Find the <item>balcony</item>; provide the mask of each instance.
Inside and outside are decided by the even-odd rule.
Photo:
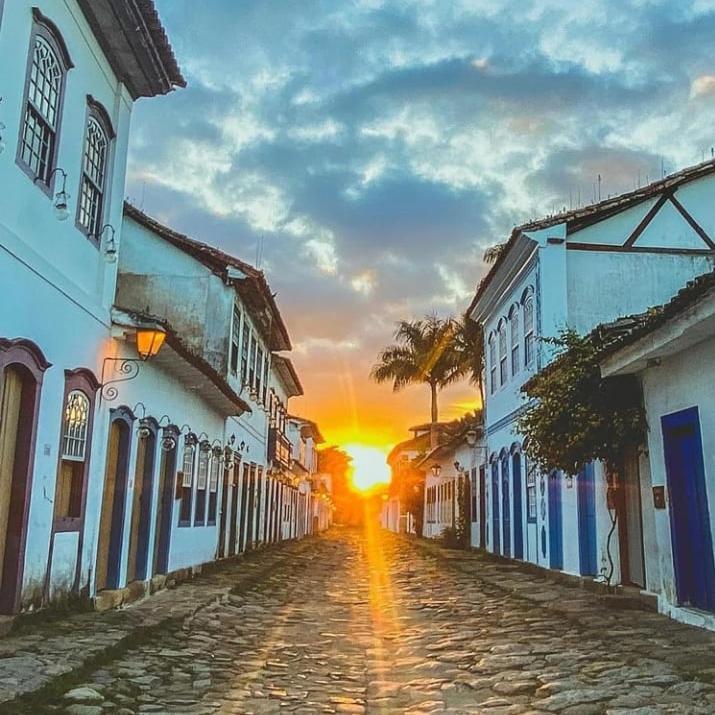
[[[291,463],[291,459],[292,447],[291,443],[284,434],[274,427],[269,429],[268,450],[268,456],[269,462],[272,462],[274,466],[280,466],[286,469],[290,469]]]

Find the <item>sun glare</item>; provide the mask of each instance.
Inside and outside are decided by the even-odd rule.
[[[352,484],[358,491],[367,491],[379,485],[389,483],[390,477],[390,471],[386,461],[386,451],[376,447],[354,444],[344,446],[345,451],[352,457]]]

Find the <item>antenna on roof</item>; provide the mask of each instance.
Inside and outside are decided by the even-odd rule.
[[[661,177],[665,177],[665,169],[664,158],[665,157],[661,156]]]
[[[142,189],[140,203],[139,210],[143,210],[144,206],[145,192],[146,187],[146,183],[145,179],[142,183]]]
[[[711,147],[711,158],[715,158],[715,147]]]
[[[602,178],[600,172],[598,175],[598,200],[600,203],[601,199],[601,188]]]

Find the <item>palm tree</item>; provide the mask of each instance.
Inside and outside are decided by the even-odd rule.
[[[484,402],[484,389],[483,382],[484,360],[484,346],[482,326],[465,315],[457,325],[454,339],[456,350],[459,354],[463,366],[464,374],[468,375],[470,380],[479,390],[482,406]]]
[[[395,335],[396,344],[387,347],[379,354],[378,361],[372,368],[371,378],[379,383],[393,381],[393,391],[398,391],[409,385],[421,383],[429,386],[431,399],[431,446],[436,447],[436,424],[438,420],[438,391],[463,377],[468,369],[462,352],[457,349],[455,337],[459,332],[459,324],[451,318],[441,319],[433,315],[414,321],[399,321]]]

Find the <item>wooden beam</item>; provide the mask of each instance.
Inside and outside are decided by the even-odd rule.
[[[632,247],[640,236],[663,206],[673,194],[673,189],[666,189],[631,234],[623,245],[625,247]]]
[[[715,249],[702,249],[659,247],[651,247],[631,246],[615,244],[594,244],[574,242],[567,242],[566,245],[567,250],[599,252],[634,253],[644,253],[667,255],[704,255],[715,256]]]
[[[715,241],[714,243],[705,231],[695,220],[692,216],[679,201],[673,193],[670,198],[671,202],[691,227],[709,247],[711,249],[715,249]]]

